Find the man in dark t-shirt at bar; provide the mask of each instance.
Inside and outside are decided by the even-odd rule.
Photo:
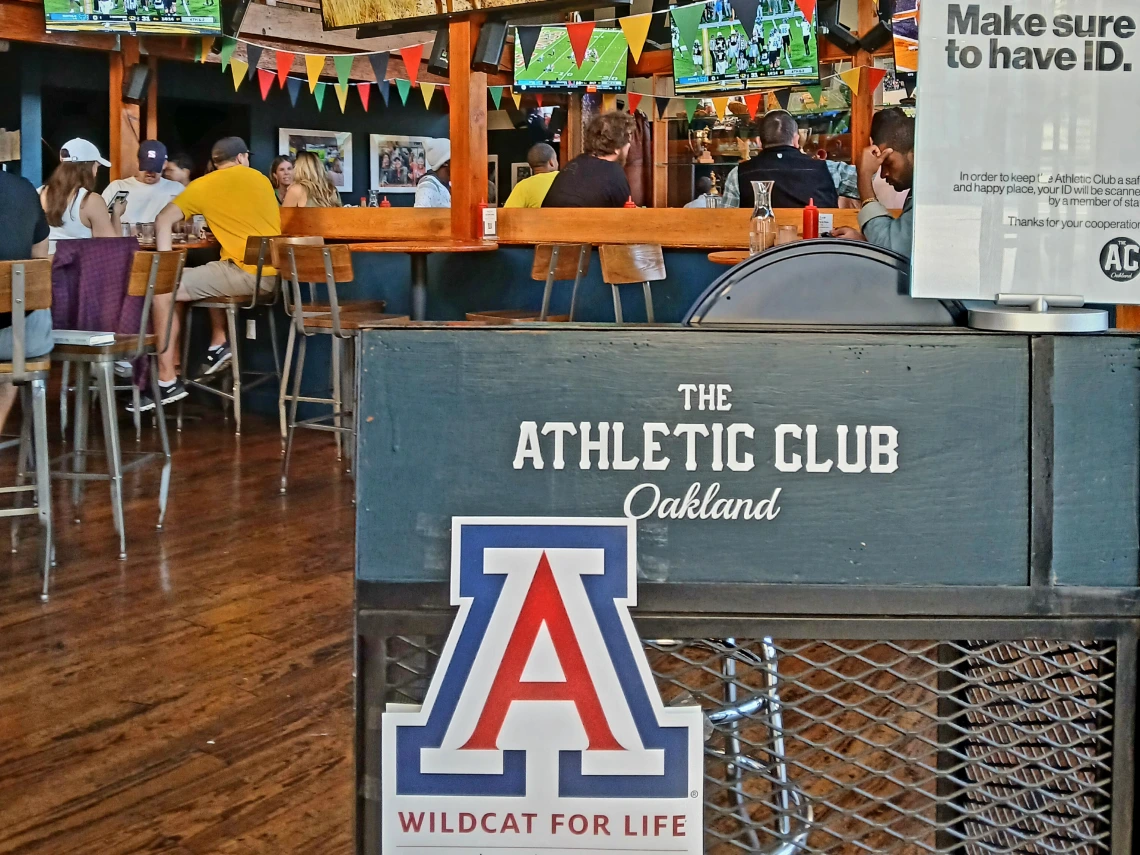
[[[566,164],[552,184],[543,202],[543,208],[604,208],[623,207],[632,194],[623,169],[630,147],[634,119],[626,113],[610,112],[596,116],[588,123],[584,136],[584,153]]]

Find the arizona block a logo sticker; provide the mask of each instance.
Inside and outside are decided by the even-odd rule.
[[[703,718],[698,706],[664,707],[628,610],[636,603],[634,522],[624,519],[456,518],[453,522],[451,601],[460,608],[422,707],[389,704],[382,718],[382,829],[384,855],[440,855],[447,852],[487,855],[559,855],[585,852],[702,853]]]

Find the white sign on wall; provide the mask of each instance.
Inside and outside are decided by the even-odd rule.
[[[924,0],[921,7],[912,294],[917,297],[994,300],[997,294],[1079,296],[1089,303],[1140,303],[1140,51],[1138,0],[1011,0],[1007,3]]]

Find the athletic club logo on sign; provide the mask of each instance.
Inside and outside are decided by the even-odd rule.
[[[664,707],[628,611],[636,602],[635,522],[625,519],[456,518],[453,522],[451,601],[460,608],[422,707],[390,704],[382,717],[383,851],[387,855],[439,855],[442,851],[487,855],[552,854],[604,851],[638,853],[702,853],[703,717],[698,706]]]

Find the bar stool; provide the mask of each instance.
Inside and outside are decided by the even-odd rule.
[[[603,281],[611,286],[616,323],[623,323],[619,285],[642,284],[648,323],[653,324],[655,320],[650,282],[664,280],[666,275],[662,246],[642,243],[641,245],[604,245],[599,247]]]
[[[401,320],[408,317],[360,310],[342,311],[337,288],[354,280],[351,251],[347,245],[316,246],[282,242],[275,244],[275,257],[287,276],[288,304],[294,330],[300,336],[289,411],[285,454],[282,466],[280,492],[286,492],[289,467],[296,427],[335,432],[338,457],[341,460],[341,433],[348,433],[351,438],[351,448],[355,449],[357,388],[354,365],[355,348],[346,348],[344,342],[357,339],[361,330]],[[303,397],[300,393],[308,338],[316,334],[330,335],[332,348],[332,398]],[[300,281],[325,284],[328,304],[303,301]],[[307,402],[330,406],[331,413],[297,421],[298,402]],[[344,383],[350,388],[346,397],[341,394]],[[350,452],[350,460],[354,471],[355,454]],[[310,287],[310,299],[316,290]],[[349,426],[342,424],[347,417]]]
[[[53,353],[65,363],[76,363],[76,394],[73,449],[53,462],[62,466],[51,474],[56,479],[72,481],[72,501],[77,513],[84,496],[84,483],[91,480],[107,480],[110,484],[113,520],[120,543],[120,560],[127,559],[122,487],[124,473],[162,458],[163,463],[160,484],[158,530],[163,528],[170,482],[171,455],[158,374],[157,356],[170,346],[170,331],[173,314],[173,305],[164,334],[162,352],[157,349],[158,336],[148,331],[155,296],[174,294],[180,282],[186,255],[184,251],[138,252],[134,257],[128,285],[128,295],[144,299],[138,336],[118,335],[115,342],[104,345],[57,345]],[[135,451],[122,452],[115,404],[114,363],[119,360],[132,360],[148,357],[148,369],[161,448],[158,452]],[[87,472],[87,455],[94,453],[87,449],[87,431],[90,406],[89,392],[92,373],[96,379],[97,393],[103,420],[103,452],[108,460],[107,473]],[[134,458],[129,464],[123,465],[124,454]]]
[[[535,246],[531,275],[534,281],[544,281],[544,287],[541,310],[537,315],[531,310],[496,309],[467,313],[467,320],[492,325],[532,321],[562,320],[573,321],[579,285],[589,269],[591,249],[590,244],[540,244]],[[569,315],[564,317],[550,317],[549,308],[554,282],[572,280],[573,284]]]
[[[38,516],[42,531],[42,552],[41,565],[43,577],[41,601],[49,600],[50,571],[54,561],[54,552],[47,430],[46,385],[51,365],[50,355],[36,355],[29,361],[26,351],[26,312],[51,308],[51,261],[47,259],[0,262],[0,312],[10,312],[12,324],[12,361],[0,363],[0,376],[21,388],[23,416],[20,440],[3,443],[4,447],[19,443],[19,459],[16,485],[0,488],[0,493],[13,494],[14,506],[0,510],[0,517]],[[24,485],[30,449],[34,458],[35,485]],[[23,494],[34,491],[36,507],[22,508]],[[12,550],[16,552],[17,532],[15,518],[12,533]]]

